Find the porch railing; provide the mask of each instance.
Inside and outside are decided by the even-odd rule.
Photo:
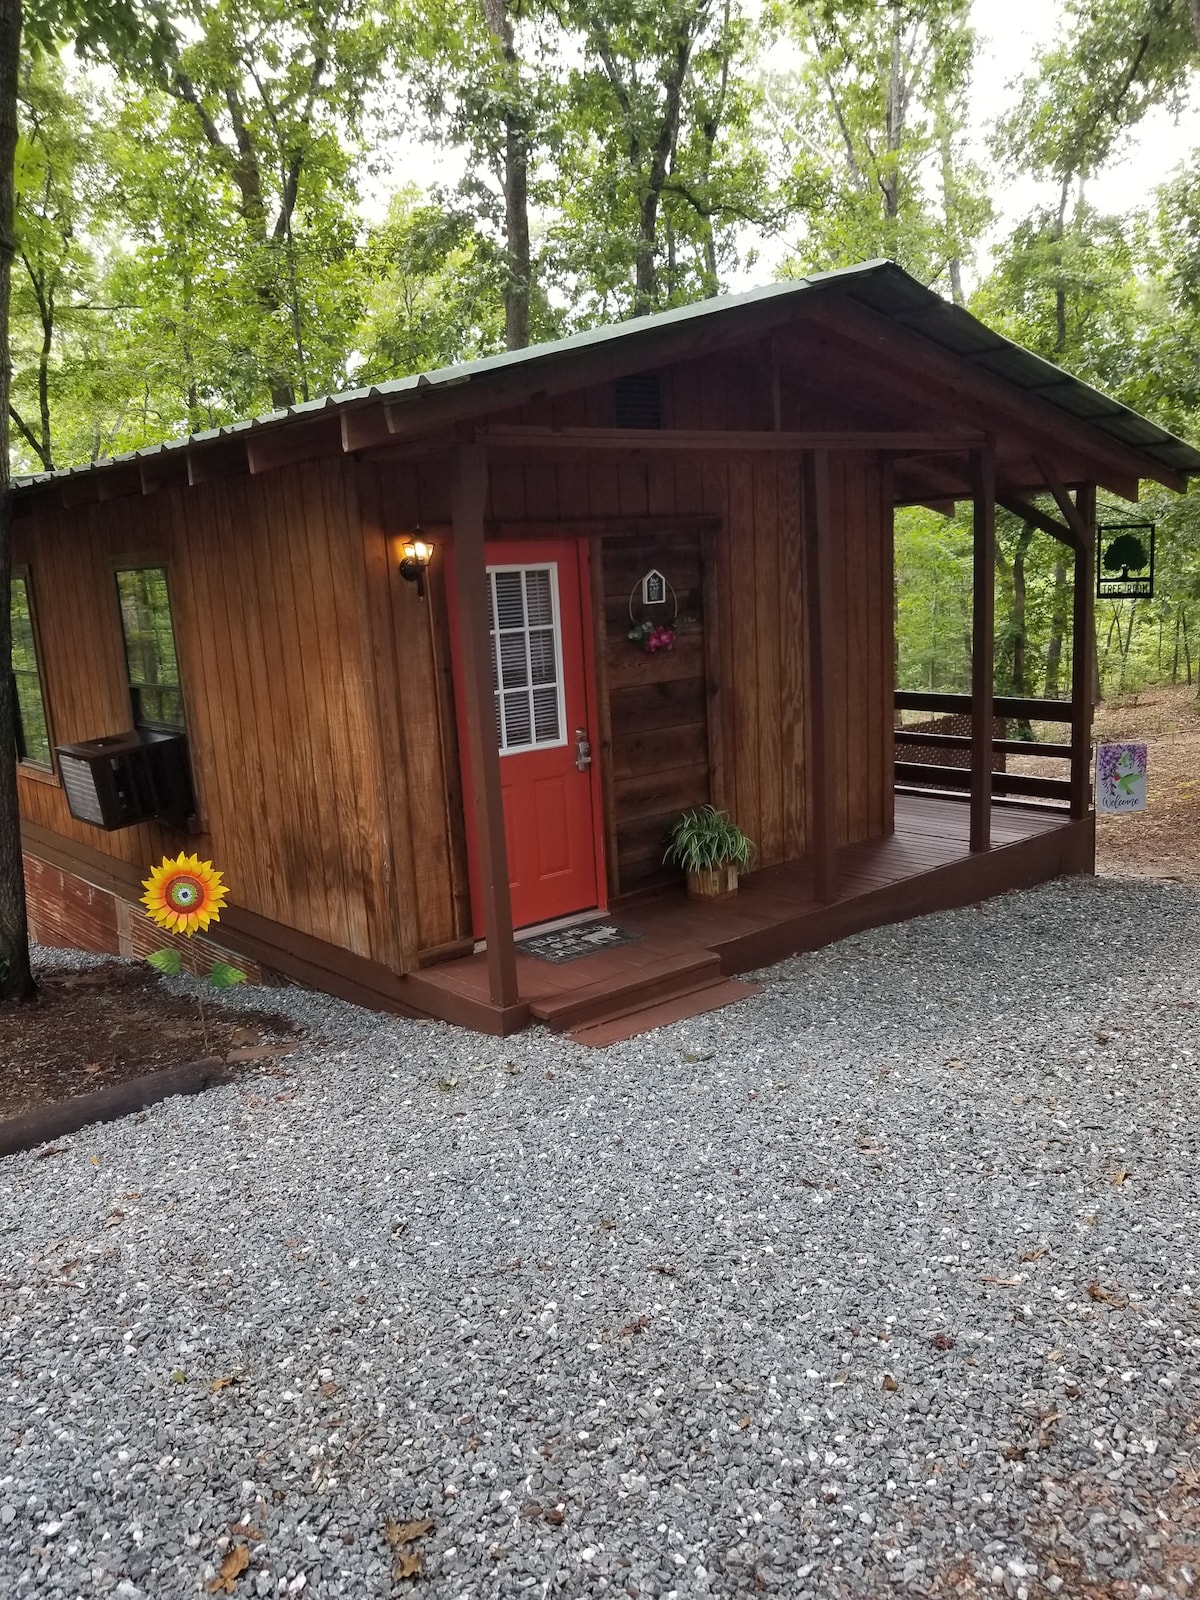
[[[1070,808],[1072,797],[1071,779],[993,770],[990,776],[991,795],[1033,798],[1056,802],[1056,807]],[[971,790],[971,767],[896,759],[895,775],[898,785],[967,791]],[[992,715],[997,718],[1072,724],[1073,717],[1070,701],[995,696]],[[916,711],[970,717],[972,710],[971,695],[914,691],[895,691],[896,711]],[[949,734],[897,727],[894,736],[897,747],[912,746],[937,749],[971,751],[973,740],[969,734]],[[1071,744],[992,738],[992,752],[1070,761],[1073,753]]]

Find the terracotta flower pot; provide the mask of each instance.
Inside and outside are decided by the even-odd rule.
[[[737,867],[728,863],[721,866],[697,872],[691,870],[687,874],[687,887],[689,896],[696,899],[715,900],[724,899],[737,893],[739,875]]]

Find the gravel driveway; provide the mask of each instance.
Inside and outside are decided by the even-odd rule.
[[[1200,1298],[1197,1080],[1200,893],[1185,886],[1081,879],[867,935],[770,970],[761,997],[598,1053],[539,1032],[504,1041],[382,1018],[293,990],[284,1003],[323,1039],[288,1062],[289,1077],[252,1080],[66,1140],[61,1154],[0,1162],[0,1594],[165,1600],[213,1589],[241,1596],[773,1595],[1153,1596],[1183,1594],[1200,1566]]]

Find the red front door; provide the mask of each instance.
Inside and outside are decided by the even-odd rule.
[[[567,540],[487,544],[486,549],[490,645],[514,928],[522,928],[595,907],[599,902],[597,808],[590,752],[589,704],[581,546]],[[480,932],[476,834],[472,817],[467,830],[476,931]]]

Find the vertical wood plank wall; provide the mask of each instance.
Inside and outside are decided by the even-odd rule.
[[[369,580],[380,582],[381,539],[363,519],[354,464],[335,460],[69,510],[44,507],[14,529],[34,594],[53,739],[61,744],[121,731],[131,723],[113,569],[123,559],[167,566],[202,833],[192,837],[151,824],[105,833],[72,819],[60,787],[23,776],[20,786],[23,816],[58,834],[145,869],[182,848],[210,856],[226,875],[233,902],[264,917],[391,968],[411,964],[420,941],[411,858],[393,842],[408,837],[389,810],[389,795],[403,774],[381,711],[397,700],[389,615],[381,621],[368,604]],[[441,926],[452,927],[453,909],[446,907]]]
[[[616,854],[609,886],[620,894],[672,880],[678,873],[664,864],[664,838],[680,812],[706,803],[711,797],[706,654],[707,630],[700,534],[664,538],[649,553],[645,538],[602,539],[601,566],[604,593],[603,680],[608,699],[610,786]],[[650,567],[661,569],[674,589],[678,607],[676,643],[671,650],[648,654],[629,641],[631,596]],[[657,615],[672,619],[670,606]],[[643,617],[635,597],[635,619]]]
[[[54,741],[64,743],[119,731],[131,724],[112,569],[117,558],[167,563],[204,834],[191,838],[149,825],[104,834],[71,818],[60,788],[25,777],[20,784],[24,816],[47,829],[142,868],[182,847],[211,856],[227,875],[234,901],[251,912],[402,973],[452,947],[471,931],[445,588],[436,558],[425,602],[397,575],[397,538],[420,522],[437,544],[452,537],[444,453],[419,464],[334,459],[65,511],[46,500],[16,526],[16,559],[29,565]],[[622,893],[655,881],[671,814],[710,798],[727,808],[756,841],[761,866],[803,856],[811,827],[805,657],[799,462],[783,455],[621,458],[609,451],[586,458],[493,459],[487,516],[510,536],[585,523],[598,544],[596,613],[606,632],[600,675],[611,745],[610,889]],[[892,515],[877,461],[834,455],[832,484],[837,635],[845,652],[838,746],[838,838],[851,842],[892,830]],[[663,373],[666,426],[772,427],[773,404],[758,364],[722,357]],[[626,639],[629,589],[649,566],[660,567],[679,591],[681,613],[694,619],[667,662],[645,657]],[[609,386],[536,403],[495,420],[611,426],[614,400]],[[783,427],[796,403],[783,374]]]

